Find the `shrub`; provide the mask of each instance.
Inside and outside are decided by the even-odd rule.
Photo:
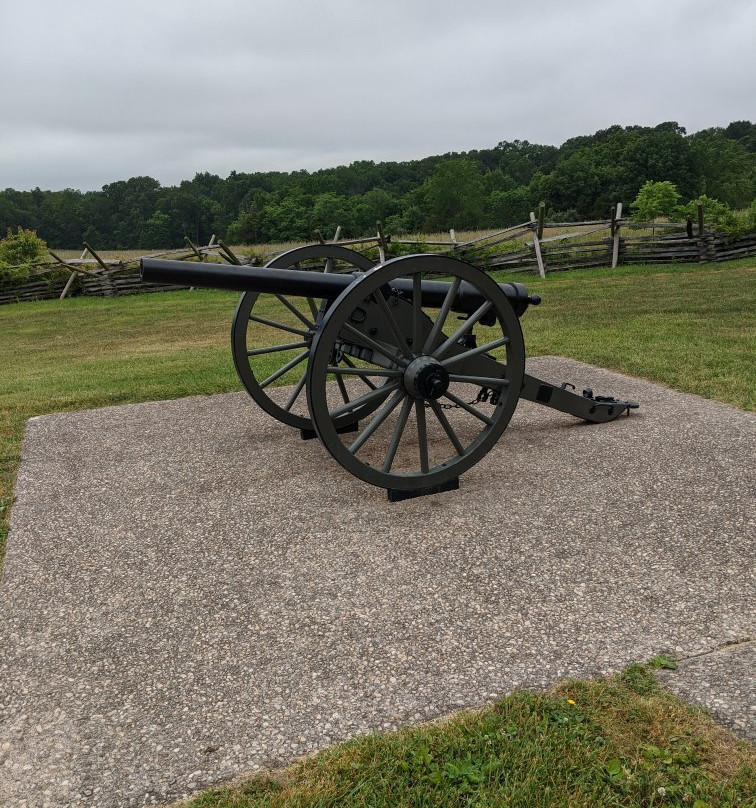
[[[0,266],[13,267],[28,265],[45,260],[47,253],[46,243],[32,230],[26,230],[19,226],[15,234],[9,227],[6,237],[0,240]]]
[[[671,216],[678,202],[680,195],[674,183],[668,181],[658,182],[647,181],[640,189],[636,198],[631,204],[632,218],[637,221],[649,222],[661,216]]]
[[[756,199],[752,202],[750,207],[742,211],[734,211],[726,204],[704,194],[677,209],[675,217],[683,220],[689,214],[693,221],[697,221],[697,206],[699,202],[703,207],[705,224],[710,227],[734,239],[756,230]]]

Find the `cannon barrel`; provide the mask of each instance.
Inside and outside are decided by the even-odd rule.
[[[258,267],[146,258],[141,260],[141,276],[144,281],[199,287],[266,293],[296,295],[332,299],[337,297],[360,276],[350,273],[338,274],[266,267]],[[519,283],[499,284],[519,318],[526,310],[529,304],[537,305],[541,301],[539,296],[529,296],[525,286]],[[471,284],[463,281],[451,309],[458,313],[471,314],[485,301]],[[451,284],[439,281],[422,281],[422,305],[431,308],[440,308]],[[412,295],[412,280],[396,279],[390,286],[400,294]]]

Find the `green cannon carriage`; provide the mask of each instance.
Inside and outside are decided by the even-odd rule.
[[[300,431],[302,438],[318,437],[331,455],[355,477],[386,489],[391,501],[458,488],[460,475],[482,459],[502,436],[521,397],[592,422],[607,422],[638,406],[635,402],[594,395],[589,389],[577,394],[570,384],[554,385],[526,374],[524,341],[519,319],[530,306],[541,302],[520,283],[498,284],[481,269],[451,257],[428,254],[403,256],[377,265],[359,253],[331,243],[289,250],[262,267],[142,259],[142,277],[147,281],[242,291],[232,324],[232,353],[239,377],[252,398],[273,418]]]

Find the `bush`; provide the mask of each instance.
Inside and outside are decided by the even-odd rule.
[[[16,233],[8,229],[6,237],[0,240],[0,287],[5,288],[12,287],[27,280],[32,270],[32,264],[45,260],[47,256],[47,250],[45,242],[37,236],[36,232],[32,230],[25,230],[19,226]]]
[[[661,216],[671,216],[678,202],[680,195],[675,184],[669,181],[657,182],[647,181],[640,189],[636,198],[631,204],[632,218],[637,221],[650,222]]]
[[[733,239],[741,237],[756,230],[756,199],[752,202],[750,207],[742,211],[734,211],[726,204],[704,194],[677,209],[676,217],[683,221],[688,214],[693,221],[697,222],[697,205],[702,203],[705,224]]]
[[[45,260],[47,256],[47,247],[45,242],[37,236],[36,232],[32,230],[26,230],[19,226],[15,234],[9,227],[6,237],[0,240],[0,265],[12,267],[36,263]]]

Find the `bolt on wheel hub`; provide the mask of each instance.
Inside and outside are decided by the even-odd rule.
[[[450,381],[449,374],[444,366],[437,360],[430,356],[422,356],[413,360],[408,366],[405,371],[403,380],[405,388],[410,395],[418,399],[427,399],[434,400],[439,398],[448,390]]]

